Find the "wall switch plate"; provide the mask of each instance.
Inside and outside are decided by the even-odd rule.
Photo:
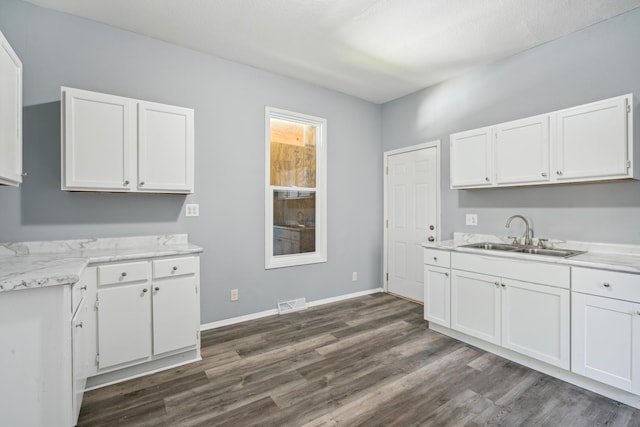
[[[185,213],[187,217],[195,217],[199,216],[199,204],[186,204],[185,207]]]
[[[230,292],[230,297],[231,301],[236,301],[239,299],[238,290],[239,289],[232,289]]]
[[[358,276],[357,272],[353,272],[352,275],[352,281],[357,281],[358,277]]]
[[[477,214],[466,214],[466,225],[473,226],[477,226],[478,224],[478,218]]]

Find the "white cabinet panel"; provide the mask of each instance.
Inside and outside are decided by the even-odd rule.
[[[153,354],[157,355],[183,348],[196,346],[198,340],[197,336],[199,319],[199,302],[196,290],[197,279],[193,276],[171,279],[154,283],[153,288]]]
[[[569,370],[570,358],[570,313],[569,290],[503,278],[501,285],[502,289],[502,346],[545,362]]]
[[[549,180],[550,115],[542,115],[501,124],[495,127],[496,173],[496,184],[528,183],[544,182]]]
[[[98,341],[99,365],[100,369],[140,359],[147,359],[151,352],[151,297],[148,283],[128,285],[99,289],[98,294],[99,307],[98,314]]]
[[[94,336],[90,330],[89,313],[86,300],[82,299],[72,320],[72,371],[73,379],[72,390],[73,394],[72,401],[72,414],[73,420],[77,422],[84,393],[86,383],[89,372],[89,340]]]
[[[135,155],[135,133],[131,132],[135,121],[135,105],[130,99],[121,97],[67,88],[63,93],[64,124],[63,129],[63,189],[105,189],[117,191],[127,191],[135,187],[135,165],[132,161],[132,154]]]
[[[572,296],[572,360],[571,367],[574,372],[636,394],[640,393],[640,304],[597,296],[588,295],[574,292]]]
[[[193,152],[194,144],[193,123],[194,119],[193,110],[178,107],[146,102],[138,102],[138,147],[139,151],[138,162],[138,189],[149,191],[181,190],[189,192],[193,190],[194,160]]]
[[[557,121],[557,161],[556,180],[586,180],[603,177],[625,177],[628,173],[627,165],[628,155],[628,117],[627,110],[628,100],[625,96],[563,110],[556,113]]]
[[[455,270],[451,270],[451,328],[495,344],[500,344],[501,311],[500,306],[500,279],[496,277]]]
[[[0,185],[7,185],[18,186],[22,181],[22,63],[0,31],[0,154]]]
[[[450,138],[451,176],[451,187],[464,187],[489,186],[493,183],[492,158],[492,144],[491,127],[484,128],[452,134]]]
[[[447,327],[451,326],[450,308],[451,304],[450,274],[450,270],[446,268],[430,266],[424,266],[425,291],[424,300],[424,308],[425,320]]]
[[[62,190],[93,191],[189,193],[193,192],[194,180],[194,112],[190,109],[141,101],[134,99],[63,87],[62,92],[62,186]]]

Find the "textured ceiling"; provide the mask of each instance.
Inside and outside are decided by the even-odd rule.
[[[639,0],[189,0],[27,0],[33,4],[83,17],[237,62],[267,70],[332,89],[377,103],[388,101],[461,74],[475,67],[495,61],[557,38],[640,6]]]

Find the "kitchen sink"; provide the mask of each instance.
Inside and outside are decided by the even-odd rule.
[[[569,249],[554,249],[546,248],[526,247],[509,244],[483,242],[460,246],[465,248],[489,250],[537,255],[557,257],[566,258],[587,252]]]

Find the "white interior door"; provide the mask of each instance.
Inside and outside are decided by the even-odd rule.
[[[387,260],[388,278],[387,291],[417,301],[423,301],[424,293],[423,254],[421,244],[429,239],[436,240],[438,233],[437,228],[438,196],[437,188],[438,182],[437,147],[431,147],[390,155],[387,159],[387,211],[388,215],[387,236]]]

